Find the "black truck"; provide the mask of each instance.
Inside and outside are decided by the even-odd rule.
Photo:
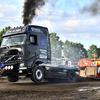
[[[79,69],[74,67],[67,67],[67,65],[52,65],[51,62],[51,51],[49,34],[48,29],[45,27],[33,25],[29,25],[22,27],[18,27],[11,29],[10,29],[4,34],[3,35],[3,39],[1,44],[0,51],[1,63],[5,66],[5,70],[2,74],[2,76],[8,76],[8,81],[13,82],[15,82],[19,80],[19,76],[24,75],[31,78],[31,80],[37,83],[39,83],[44,79],[48,79],[48,80],[52,78],[59,78],[68,79],[69,82],[75,82],[76,78],[76,72],[80,70]]]

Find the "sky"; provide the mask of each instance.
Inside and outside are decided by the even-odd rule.
[[[83,44],[86,49],[89,49],[90,46],[94,44],[95,45],[99,48],[100,46],[100,15],[99,13],[95,15],[91,14],[91,10],[87,10],[87,11],[82,8],[86,7],[89,8],[93,3],[94,2],[99,0],[45,0],[47,1],[44,6],[40,9],[37,10],[37,16],[34,18],[33,19],[31,25],[36,25],[48,27],[50,33],[53,32],[57,33],[57,34],[64,43],[67,40]],[[0,0],[0,31],[7,26],[11,26],[12,28],[18,26],[24,26],[22,22],[23,22],[23,17],[22,19],[23,12],[23,8],[25,0]]]

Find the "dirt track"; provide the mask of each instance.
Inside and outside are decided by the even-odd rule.
[[[27,80],[19,80],[18,82],[14,83],[8,83],[10,82],[3,80],[5,81],[0,81],[0,100],[95,100],[100,99],[100,81],[98,80],[87,80],[87,79],[80,82],[72,83],[67,83],[63,81],[60,82],[60,81],[49,83],[51,82],[43,82],[39,84],[34,83],[29,79],[25,79]]]

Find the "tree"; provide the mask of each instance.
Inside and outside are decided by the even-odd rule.
[[[61,58],[61,56],[62,50],[63,50],[65,57],[69,60],[74,61],[72,62],[77,62],[80,60],[78,59],[87,58],[87,51],[81,43],[77,43],[71,42],[67,40],[63,43],[61,40],[58,39],[61,37],[57,36],[57,33],[50,33],[50,37],[51,47],[51,55],[57,58]]]
[[[64,52],[67,59],[72,61],[75,62],[79,61],[79,59],[86,58],[87,58],[87,52],[83,45],[81,43],[77,43],[71,42],[67,40],[66,40],[64,44]]]
[[[60,37],[56,35],[58,34],[56,33],[50,33],[50,35],[49,33],[50,37],[51,49],[51,55],[57,57],[57,58],[61,58],[61,52],[63,44],[63,43],[60,39],[59,41]]]
[[[96,45],[91,45],[88,50],[88,57],[90,58],[94,58],[94,54],[98,55],[98,50],[99,50]]]
[[[100,58],[100,48],[97,48],[98,52],[97,56],[98,54],[98,58]]]
[[[2,39],[2,35],[9,29],[11,29],[11,27],[9,26],[4,28],[0,31],[0,44],[1,46]]]

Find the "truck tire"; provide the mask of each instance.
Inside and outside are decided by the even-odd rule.
[[[30,78],[31,78],[32,81],[38,83],[40,83],[44,78],[44,69],[41,67],[37,65],[36,64],[35,68],[34,68]]]
[[[74,83],[76,80],[76,74],[74,70],[70,70],[68,73],[68,82],[70,83]]]
[[[17,82],[18,80],[18,76],[10,75],[8,77],[8,81],[11,82]]]

